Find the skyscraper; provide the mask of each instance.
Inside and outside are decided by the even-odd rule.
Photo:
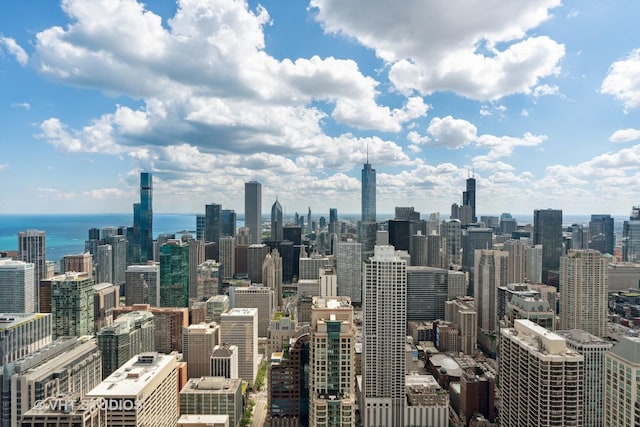
[[[337,276],[338,294],[342,296],[349,296],[352,302],[361,305],[362,301],[362,288],[361,243],[352,241],[338,243],[337,256]]]
[[[498,287],[507,285],[508,269],[508,253],[503,251],[493,250],[476,250],[475,261],[475,269],[474,273],[475,277],[474,297],[476,302],[476,307],[478,314],[478,327],[480,331],[478,338],[481,345],[491,352],[495,352],[495,335],[498,330],[498,299],[497,297]]]
[[[12,312],[21,313],[35,313],[38,306],[38,301],[36,298],[34,280],[34,264],[21,261],[16,261],[8,259],[0,259],[0,313],[8,313]]]
[[[330,208],[329,217],[329,232],[331,233],[335,233],[339,234],[340,230],[338,228],[338,212],[337,208]]]
[[[145,263],[150,260],[153,260],[153,221],[152,198],[152,174],[147,172],[141,172],[140,177],[140,203],[134,205],[134,244],[139,247],[139,258],[136,263]]]
[[[217,244],[222,234],[222,227],[221,214],[222,206],[218,204],[213,203],[205,205],[205,226],[204,233],[206,242],[213,242]]]
[[[470,206],[471,210],[471,222],[477,222],[476,211],[476,181],[474,177],[471,177],[466,180],[466,191],[463,192],[463,206]]]
[[[407,303],[406,310],[407,320],[426,321],[433,321],[439,319],[444,319],[445,311],[445,301],[447,300],[448,288],[448,270],[423,266],[411,266],[406,268],[407,280],[406,287]]]
[[[38,291],[37,287],[40,280],[47,278],[46,259],[46,237],[44,231],[31,229],[29,230],[19,232],[18,237],[18,256],[20,260],[34,264],[34,289],[35,295],[38,295]]]
[[[622,249],[623,261],[628,262],[636,262],[640,261],[640,206],[633,206],[629,220],[623,222],[623,226]]]
[[[236,214],[234,210],[222,209],[221,213],[222,231],[222,236],[236,236]]]
[[[168,243],[161,246],[159,259],[160,263],[160,305],[163,307],[188,307],[189,283],[189,246],[178,240],[170,240]]]
[[[362,256],[364,261],[373,254],[376,238],[377,225],[376,224],[376,172],[367,161],[362,168],[361,193],[361,220],[359,234],[359,239],[362,246]]]
[[[638,425],[637,421],[640,416],[640,383],[637,373],[640,368],[640,338],[623,336],[619,342],[605,355],[604,370],[604,411],[603,418],[605,427],[634,427]]]
[[[613,252],[615,244],[614,223],[614,219],[609,214],[592,214],[589,224],[589,248],[598,250],[603,254],[607,253],[613,255]]]
[[[182,338],[183,359],[187,362],[187,372],[188,378],[198,378],[211,375],[211,357],[215,346],[219,345],[220,326],[215,322],[204,323],[192,324],[187,327],[183,327]]]
[[[444,253],[444,267],[447,268],[452,265],[461,265],[462,261],[461,250],[461,222],[456,219],[449,219],[451,220],[444,221],[441,226],[441,234],[444,239],[445,248]]]
[[[310,338],[310,371],[309,378],[310,400],[310,413],[309,426],[337,425],[342,426],[355,426],[355,347],[356,329],[353,322],[353,308],[348,297],[313,297],[311,313]]]
[[[94,281],[85,273],[67,273],[63,275],[54,277],[52,281],[52,295],[51,300],[53,324],[53,334],[55,339],[64,336],[74,336],[79,337],[85,335],[93,335],[94,329],[94,292],[93,287]]]
[[[255,381],[258,369],[258,308],[234,308],[229,311],[221,314],[220,321],[220,336],[221,342],[235,345],[238,349],[238,373],[241,378],[251,384]]]
[[[583,426],[583,418],[584,357],[574,350],[568,349],[565,339],[526,319],[516,319],[513,328],[501,328],[500,333],[500,353],[498,362],[501,396],[500,427],[520,427]]]
[[[283,210],[278,200],[276,200],[272,206],[271,211],[271,239],[277,241],[283,240]]]
[[[534,245],[542,244],[542,280],[546,283],[555,283],[559,268],[563,240],[562,235],[562,210],[550,209],[544,210],[534,210]]]
[[[406,261],[397,257],[393,246],[375,246],[373,256],[364,264],[363,293],[364,322],[363,341],[363,404],[362,413],[364,426],[394,426],[399,427],[404,425],[406,358],[405,354],[407,314],[406,310],[407,274]]]
[[[591,250],[572,250],[565,256],[561,256],[560,269],[560,316],[562,329],[582,329],[598,337],[605,337],[606,332],[608,308],[607,277],[607,259],[603,257],[599,251],[590,249]]]
[[[251,243],[256,244],[262,243],[261,232],[262,232],[261,217],[262,208],[261,201],[262,190],[261,183],[255,181],[251,181],[245,184],[245,227],[250,228]]]

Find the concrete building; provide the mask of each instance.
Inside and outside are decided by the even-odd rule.
[[[220,329],[218,324],[214,322],[206,323],[193,324],[183,329],[182,340],[183,360],[187,362],[187,372],[188,378],[197,378],[211,375],[211,359],[214,349],[220,342]]]
[[[247,255],[247,271],[249,279],[252,283],[262,283],[262,269],[264,261],[266,257],[269,252],[269,247],[266,245],[261,243],[259,244],[255,244],[249,245]]]
[[[258,337],[267,337],[269,325],[273,311],[274,291],[268,287],[258,286],[251,286],[249,287],[234,287],[234,308],[256,308],[258,317]]]
[[[95,340],[85,336],[80,338],[74,337],[63,337],[36,352],[6,365],[3,367],[2,426],[19,427],[22,415],[38,401],[61,394],[77,393],[82,397],[101,381],[101,356]]]
[[[444,268],[449,266],[445,264],[445,257],[446,239],[438,233],[427,234],[426,240],[427,238],[427,261],[426,265],[431,267],[440,268]],[[439,224],[438,227],[439,230]]]
[[[601,255],[599,251],[593,250],[572,250],[565,256],[561,257],[560,266],[560,314],[562,329],[582,329],[596,336],[605,337],[607,325],[608,304],[607,285],[607,259]]]
[[[451,322],[458,326],[459,336],[459,351],[471,356],[475,353],[477,346],[477,313],[474,300],[470,297],[461,297],[445,302],[445,312],[444,321]]]
[[[154,351],[155,345],[155,332],[154,317],[149,311],[135,311],[123,314],[116,319],[113,325],[101,328],[97,333],[98,346],[102,356],[102,379],[107,377],[134,356],[140,353]]]
[[[95,267],[96,271],[96,281],[99,283],[105,283],[103,282],[113,283],[113,249],[112,245],[104,244],[96,247],[95,259],[96,259]]]
[[[640,380],[637,373],[640,368],[640,338],[623,336],[617,344],[605,355],[604,364],[604,394],[603,399],[604,403],[603,422],[604,427],[636,427],[640,418]]]
[[[217,285],[212,293],[211,288],[205,290],[204,283],[198,280],[199,278],[199,267],[205,260],[205,242],[202,240],[197,240],[187,234],[187,242],[189,249],[189,301],[201,301],[203,298],[212,296],[217,294]],[[185,236],[183,235],[182,239],[184,240]]]
[[[153,307],[147,304],[138,304],[131,306],[118,307],[113,310],[114,320],[120,315],[128,312],[137,311],[147,311],[153,314],[154,318],[155,332],[154,343],[155,341],[155,351],[162,353],[168,354],[174,351],[182,353],[182,334],[183,328],[188,326],[189,322],[188,308],[165,308]]]
[[[222,275],[223,279],[230,279],[234,277],[235,271],[235,238],[232,236],[228,236],[220,238],[219,243],[219,261],[222,266]]]
[[[7,259],[0,259],[0,296],[0,312],[12,312],[35,313],[40,303],[37,299],[38,291],[35,280],[35,264]]]
[[[126,305],[131,306],[135,304],[148,304],[155,307],[160,307],[160,269],[159,262],[145,265],[131,265],[126,268],[125,275],[125,299]]]
[[[221,334],[221,342],[231,344],[237,346],[238,350],[238,372],[241,379],[251,384],[255,381],[259,365],[258,346],[258,308],[234,308],[227,312],[221,314],[220,326]]]
[[[220,377],[207,376],[199,378],[192,378],[187,383],[180,391],[179,396],[180,408],[180,414],[187,415],[229,415],[229,426],[237,426],[242,418],[243,410],[242,381],[239,379],[231,379]]]
[[[361,305],[362,301],[362,264],[361,243],[354,241],[348,241],[344,242],[339,242],[337,246],[337,269],[336,267],[338,294],[344,296],[349,296],[353,305]]]
[[[459,297],[467,296],[468,287],[468,283],[467,274],[461,271],[447,270],[448,275],[447,282],[447,299],[450,300]]]
[[[179,412],[178,403],[178,363],[175,355],[167,355],[156,353],[142,353],[133,357],[89,392],[86,396],[91,399],[97,399],[102,398],[109,401],[109,411],[107,411],[107,426],[112,427],[175,427]]]
[[[497,288],[507,284],[508,264],[508,253],[503,251],[491,250],[477,250],[475,257],[475,277],[474,298],[478,315],[478,326],[479,330],[478,337],[482,346],[490,352],[496,352],[491,337],[496,335],[498,330],[497,299]]]
[[[462,265],[462,258],[461,254],[462,252],[461,237],[462,239],[461,222],[457,219],[449,219],[451,220],[444,221],[441,226],[441,236],[445,239],[443,240],[444,246],[443,245],[444,252],[444,264],[443,268],[448,268],[452,265],[456,265],[458,266]]]
[[[363,303],[364,319],[363,342],[363,405],[361,409],[364,426],[404,426],[405,400],[405,371],[406,364],[405,353],[407,312],[406,308],[407,286],[407,262],[396,257],[394,248],[390,246],[375,246],[373,257],[366,261],[363,268]]]
[[[263,263],[262,270],[263,286],[269,288],[273,291],[273,309],[279,309],[282,305],[282,260],[277,249],[274,249],[272,252],[267,254]]]
[[[249,228],[250,243],[257,244],[262,243],[262,190],[261,183],[254,181],[245,183],[245,214],[244,219],[245,227]]]
[[[320,296],[325,297],[333,297],[338,296],[337,283],[337,279],[336,270],[333,265],[326,265],[320,269],[319,274]]]
[[[220,324],[220,317],[222,313],[227,312],[230,308],[230,301],[228,295],[217,295],[206,300],[207,306],[206,322],[214,321]]]
[[[79,397],[76,392],[63,395],[51,397],[45,399],[29,410],[23,416],[19,427],[40,427],[44,426],[59,427],[107,427],[105,407],[108,407],[108,403],[103,399],[97,399],[94,401],[88,401]]]
[[[40,280],[48,278],[46,264],[46,232],[33,229],[18,232],[18,259],[34,265],[34,278],[35,282],[34,287],[38,284]]]
[[[411,266],[406,268],[406,310],[407,320],[428,321],[432,321],[438,319],[444,319],[445,302],[448,295],[448,271],[443,269],[419,266]]]
[[[63,275],[54,277],[52,281],[52,295],[51,299],[53,324],[53,333],[54,339],[63,336],[74,336],[79,337],[85,335],[93,335],[94,331],[94,292],[93,287],[94,283],[93,279],[89,277],[87,273],[78,273],[70,272]]]
[[[19,359],[37,351],[39,349],[52,342],[52,318],[50,314],[42,313],[0,313],[0,368],[8,363]]]
[[[239,378],[238,367],[238,349],[235,345],[223,343],[215,346],[210,358],[210,376],[229,378]]]
[[[514,328],[504,328],[500,330],[500,352],[498,362],[501,396],[500,425],[505,427],[540,426],[583,426],[584,357],[574,350],[568,348],[564,338],[543,328],[528,320],[519,320],[514,321]]]
[[[181,415],[177,422],[176,427],[230,427],[228,415],[202,415],[198,414],[196,415]]]
[[[99,283],[93,286],[94,312],[93,320],[94,320],[93,330],[97,331],[103,327],[111,325],[113,322],[113,309],[119,305],[120,293],[120,286],[104,282],[106,283]]]
[[[640,289],[640,263],[627,263],[623,262],[621,263],[609,263],[607,267],[607,286],[609,292],[616,291],[625,291],[631,289]]]
[[[447,391],[443,390],[433,376],[429,375],[410,375],[406,377],[406,386],[407,404],[405,410],[405,426],[422,426],[447,427],[449,420],[449,399]]]
[[[328,424],[344,426],[355,426],[356,417],[355,378],[354,366],[356,329],[353,320],[353,308],[348,297],[314,297],[311,312],[310,341],[310,371],[309,378],[310,400],[309,426],[323,426]]]
[[[62,273],[72,272],[87,273],[88,277],[93,278],[93,257],[89,252],[85,252],[81,254],[69,255],[65,255],[62,259]]]
[[[604,420],[604,379],[605,355],[613,348],[613,343],[593,335],[583,330],[576,329],[572,330],[554,331],[559,335],[565,339],[568,347],[583,355],[584,359],[584,383],[582,399],[584,403],[583,408],[583,425],[586,427],[602,427]]]

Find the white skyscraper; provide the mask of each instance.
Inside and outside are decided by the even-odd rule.
[[[349,296],[352,302],[358,304],[362,304],[362,267],[361,262],[362,258],[361,251],[361,243],[354,241],[349,241],[345,242],[339,242],[337,248],[337,277],[338,295],[345,296]]]
[[[604,427],[636,427],[640,418],[640,379],[637,374],[640,369],[640,337],[624,337],[605,355],[604,378],[604,404],[603,423]]]
[[[406,357],[405,353],[406,335],[406,261],[397,257],[393,246],[374,246],[374,255],[364,264],[363,293],[364,322],[363,345],[363,406],[362,410],[364,426],[404,426]]]
[[[34,313],[39,305],[36,300],[35,285],[35,268],[34,264],[21,261],[17,261],[6,259],[0,259],[0,299],[0,312]]]
[[[238,350],[238,373],[241,378],[251,384],[255,381],[258,369],[258,308],[234,308],[227,312],[221,314],[220,323],[220,342],[237,346]]]

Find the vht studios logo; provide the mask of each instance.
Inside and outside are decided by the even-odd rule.
[[[97,409],[105,411],[140,411],[143,406],[143,402],[139,400],[127,399],[87,399],[75,400],[53,399],[47,400],[37,400],[34,405],[34,409],[42,410],[69,412],[76,410],[81,411],[92,410]]]

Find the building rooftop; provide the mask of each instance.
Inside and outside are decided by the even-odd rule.
[[[636,365],[640,364],[640,337],[633,337],[623,336],[617,344],[611,349],[611,353],[617,355],[622,358]]]
[[[22,324],[48,316],[50,317],[52,315],[49,313],[0,313],[0,331],[14,328],[19,326]]]
[[[188,381],[179,393],[200,393],[204,392],[211,393],[225,393],[234,392],[242,386],[242,379],[231,379],[223,377],[212,377],[208,376],[208,377],[193,378],[188,380]]]
[[[211,425],[223,424],[227,425],[229,422],[229,414],[221,415],[214,415],[192,414],[182,414],[177,422],[177,426],[181,426],[186,424]]]
[[[319,309],[330,309],[347,308],[351,308],[351,302],[350,297],[345,296],[327,297],[312,296],[312,307]]]

